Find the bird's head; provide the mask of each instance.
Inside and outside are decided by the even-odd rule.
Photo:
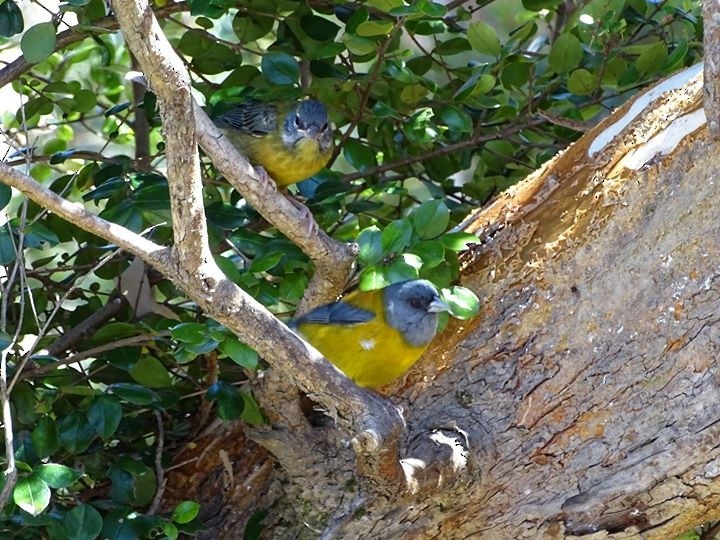
[[[410,345],[418,347],[427,345],[435,336],[437,329],[438,312],[448,311],[449,307],[440,297],[434,286],[428,280],[412,280],[391,285],[383,290],[384,296],[385,313],[388,324],[402,333],[404,338]]]
[[[331,149],[333,144],[333,134],[326,107],[320,102],[313,100],[305,100],[297,103],[287,114],[284,120],[282,136],[284,145],[292,148],[305,139],[309,139],[317,141],[320,151],[324,153]]]

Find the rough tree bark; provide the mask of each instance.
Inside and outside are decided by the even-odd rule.
[[[400,452],[411,455],[415,439],[431,434],[439,453],[454,449],[459,471],[453,480],[427,474],[437,485],[392,498],[374,494],[355,472],[352,458],[341,445],[297,448],[297,467],[274,468],[269,454],[244,438],[242,426],[231,425],[223,436],[207,435],[201,459],[171,475],[168,504],[189,491],[206,496],[207,537],[241,538],[246,521],[257,509],[267,509],[264,538],[602,538],[670,538],[702,522],[720,517],[720,393],[716,358],[720,342],[720,153],[708,133],[702,106],[702,66],[696,66],[658,85],[618,111],[542,169],[469,219],[465,228],[479,236],[478,244],[465,254],[463,280],[483,301],[482,315],[473,321],[451,324],[401,386],[390,389],[394,400],[404,408],[409,432]]]

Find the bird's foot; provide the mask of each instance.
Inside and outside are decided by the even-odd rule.
[[[278,190],[277,184],[272,180],[267,172],[263,167],[259,166],[252,167],[253,168],[259,184],[264,193],[268,195],[274,195]]]

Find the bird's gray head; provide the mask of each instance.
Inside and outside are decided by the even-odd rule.
[[[402,333],[404,338],[410,345],[418,347],[425,346],[434,338],[437,330],[437,312],[448,311],[448,306],[441,300],[435,287],[428,280],[412,280],[391,285],[384,290],[384,302],[388,324]]]
[[[309,138],[317,140],[321,150],[325,152],[331,148],[333,143],[333,136],[327,110],[324,104],[314,100],[303,100],[292,107],[285,117],[282,136],[284,144],[289,147],[295,145],[304,138]]]

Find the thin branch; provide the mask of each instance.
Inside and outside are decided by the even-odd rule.
[[[78,343],[93,334],[102,325],[117,315],[127,306],[127,301],[121,296],[113,298],[97,311],[93,312],[90,316],[77,325],[71,328],[47,347],[47,354],[51,356],[57,356],[72,348]]]
[[[170,337],[170,331],[163,331],[155,335],[143,335],[133,336],[121,339],[92,348],[72,355],[64,359],[24,372],[19,378],[21,380],[37,377],[58,368],[59,367],[76,363],[86,359],[95,357],[105,352],[128,346],[139,345]]]
[[[86,210],[81,206],[65,199],[46,188],[30,177],[10,167],[4,163],[0,163],[0,181],[19,190],[39,205],[50,210],[59,216],[82,229],[108,241],[141,258],[147,263],[154,266],[167,275],[172,273],[172,267],[169,260],[169,250],[122,226],[109,222]]]
[[[147,511],[147,515],[154,515],[160,507],[167,482],[162,463],[162,455],[164,444],[164,430],[161,413],[157,410],[153,410],[157,424],[157,443],[155,455],[155,471],[158,488],[151,504]]]
[[[484,135],[477,134],[470,138],[456,143],[446,145],[428,152],[399,159],[389,163],[367,169],[361,172],[351,173],[342,176],[341,181],[347,182],[379,174],[405,166],[425,161],[446,155],[467,148],[471,148],[489,141],[507,138],[509,134],[511,134],[533,126],[545,123],[544,120],[533,119],[525,122],[520,125],[514,125],[507,129],[499,131],[495,133]]]
[[[405,17],[399,17],[395,23],[392,29],[382,44],[378,49],[375,59],[375,63],[367,79],[363,84],[364,89],[356,113],[344,133],[343,133],[330,161],[331,165],[335,160],[359,123],[364,113],[368,103],[373,84],[377,81],[382,69],[385,55],[389,46],[403,26],[405,22]]]

